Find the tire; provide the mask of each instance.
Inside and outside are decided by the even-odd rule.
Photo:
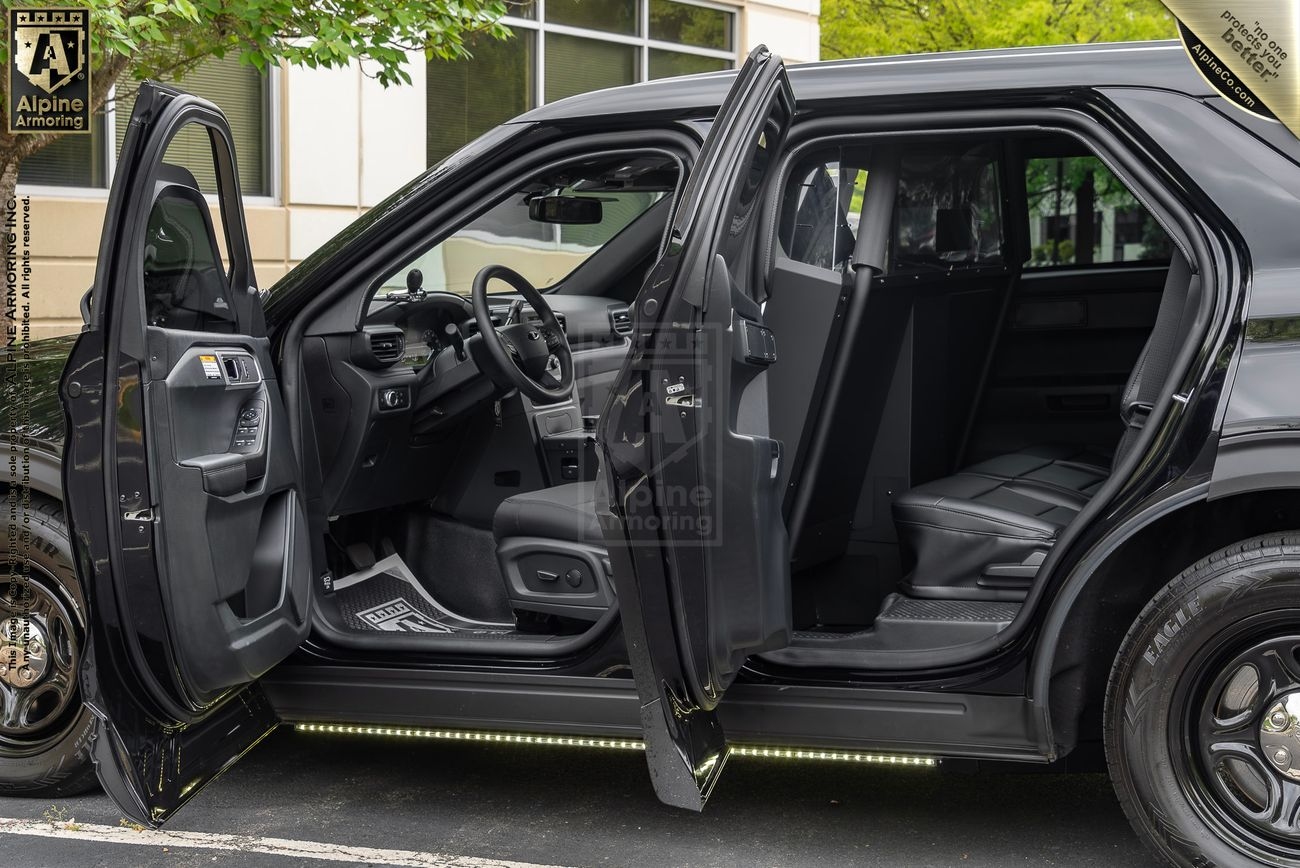
[[[33,494],[29,508],[19,507],[21,519],[26,519],[32,536],[28,559],[36,594],[48,596],[66,616],[66,623],[58,627],[60,643],[68,646],[72,657],[67,661],[72,673],[67,690],[59,691],[59,701],[46,718],[41,718],[35,731],[18,734],[0,729],[0,796],[65,797],[85,792],[98,786],[90,751],[95,730],[93,717],[81,701],[76,672],[80,649],[84,647],[86,602],[76,574],[70,540],[60,503]],[[7,548],[13,529],[7,513],[0,528],[0,549]],[[8,592],[9,581],[0,576],[0,595]],[[8,622],[7,612],[0,610],[0,626]],[[49,665],[53,665],[55,653],[48,651]]]
[[[1279,711],[1300,708],[1300,532],[1257,537],[1214,553],[1185,570],[1156,595],[1129,629],[1112,668],[1105,702],[1105,740],[1109,768],[1121,805],[1138,834],[1164,864],[1201,868],[1255,865],[1300,866],[1300,720]],[[1286,755],[1278,753],[1279,738],[1295,744],[1294,757],[1281,767]]]

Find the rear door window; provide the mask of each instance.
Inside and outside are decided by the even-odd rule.
[[[1025,267],[1112,265],[1126,263],[1161,264],[1169,262],[1172,247],[1169,236],[1123,182],[1095,155],[1029,156],[1025,162],[1026,200],[1028,209],[1029,257]]]

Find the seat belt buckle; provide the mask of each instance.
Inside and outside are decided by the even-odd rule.
[[[1133,401],[1125,405],[1121,413],[1121,417],[1127,427],[1140,429],[1144,426],[1154,407],[1151,402]]]

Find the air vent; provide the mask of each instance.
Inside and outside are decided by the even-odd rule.
[[[377,327],[369,326],[354,337],[352,348],[353,361],[362,367],[373,369],[385,368],[395,364],[402,360],[405,354],[405,336],[401,330],[390,326]]]
[[[631,333],[633,329],[631,316],[629,308],[625,307],[612,307],[609,312],[611,327],[614,333],[620,335],[627,335]]]
[[[377,360],[386,364],[391,364],[401,359],[404,351],[404,336],[399,333],[372,334],[370,336],[371,351]]]

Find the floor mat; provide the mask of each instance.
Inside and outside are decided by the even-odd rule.
[[[395,554],[376,562],[372,567],[341,578],[334,583],[334,598],[349,628],[360,631],[482,634],[495,635],[512,633],[516,627],[511,623],[478,621],[462,617],[441,606],[418,582],[400,556]]]

